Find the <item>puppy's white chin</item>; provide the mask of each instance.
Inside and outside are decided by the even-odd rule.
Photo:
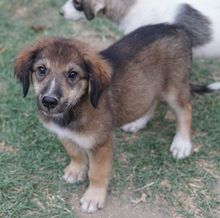
[[[45,116],[50,117],[58,117],[62,115],[64,113],[55,113],[43,111],[41,111]]]

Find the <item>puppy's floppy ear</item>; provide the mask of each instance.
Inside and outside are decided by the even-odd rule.
[[[23,85],[23,93],[24,97],[27,95],[29,88],[32,70],[33,64],[36,57],[39,51],[42,50],[45,44],[46,39],[40,38],[39,38],[35,44],[31,45],[28,46],[19,52],[15,61],[14,73]]]
[[[90,84],[89,89],[90,100],[94,108],[97,108],[99,99],[103,91],[104,91],[109,87],[111,79],[112,71],[112,69],[108,63],[102,57],[102,56],[94,52],[87,52],[84,56],[86,62],[87,68],[89,75],[89,80]]]
[[[84,11],[85,14],[87,19],[90,20],[92,20],[101,10],[105,8],[105,4],[103,0],[96,0],[92,6],[91,3],[92,2],[87,1],[83,1],[83,5]]]

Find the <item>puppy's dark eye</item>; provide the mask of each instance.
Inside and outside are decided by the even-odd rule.
[[[77,9],[79,11],[83,11],[83,6],[81,2],[81,0],[73,0],[73,2],[75,9]]]
[[[78,75],[79,74],[75,71],[71,71],[68,76],[68,78],[73,79],[75,79]]]
[[[39,69],[37,70],[40,75],[45,75],[46,71],[46,69],[45,68],[41,66],[42,67],[37,68]]]

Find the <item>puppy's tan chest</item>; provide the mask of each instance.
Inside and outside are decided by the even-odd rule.
[[[51,131],[57,134],[60,139],[62,139],[66,138],[71,140],[76,144],[86,150],[92,148],[95,144],[95,140],[93,136],[94,135],[89,134],[81,133],[71,130],[67,129],[69,128],[64,128],[60,127],[57,125],[51,122],[47,123],[43,123],[43,125]]]

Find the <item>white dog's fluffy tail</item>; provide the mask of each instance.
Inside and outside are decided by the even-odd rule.
[[[215,91],[220,90],[220,82],[216,82],[212,83],[208,85],[200,85],[190,84],[191,91],[199,94],[210,92],[211,92]]]

